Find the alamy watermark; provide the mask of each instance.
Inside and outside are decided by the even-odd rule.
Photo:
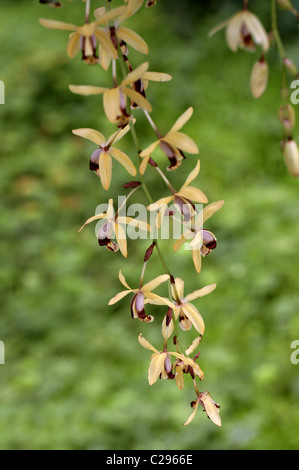
[[[0,104],[5,104],[5,87],[4,82],[0,80]]]
[[[290,348],[294,350],[291,355],[290,359],[292,364],[297,365],[299,364],[299,340],[294,340],[291,344]]]
[[[291,103],[294,105],[298,105],[299,103],[299,78],[298,80],[294,80],[291,84],[291,88],[296,90],[291,94]]]
[[[5,363],[5,346],[3,341],[0,341],[0,365],[4,365]]]

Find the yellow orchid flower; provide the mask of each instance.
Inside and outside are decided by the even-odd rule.
[[[124,129],[117,131],[108,138],[108,140],[98,131],[88,128],[84,128],[73,130],[73,134],[89,140],[98,145],[100,147],[91,155],[90,162],[90,170],[94,171],[98,175],[105,190],[109,189],[112,177],[112,157],[116,159],[132,176],[136,176],[137,171],[134,165],[128,156],[122,151],[112,145],[120,140],[130,129],[128,124]]]
[[[207,230],[202,228],[204,222],[209,219],[212,215],[222,207],[224,203],[224,200],[212,203],[207,206],[199,213],[195,219],[194,226],[192,230],[188,229],[184,232],[181,238],[175,242],[174,246],[174,250],[178,251],[183,244],[189,241],[192,254],[193,261],[197,272],[200,273],[202,265],[202,258],[208,255],[212,250],[216,248],[217,242],[215,235]]]
[[[195,142],[188,136],[180,131],[183,126],[189,121],[193,113],[193,109],[191,106],[186,112],[181,115],[170,130],[164,137],[162,136],[156,141],[140,153],[140,156],[145,158],[141,164],[140,169],[141,174],[144,174],[146,168],[150,157],[157,147],[159,146],[169,159],[171,163],[167,170],[174,170],[178,168],[185,157],[184,152],[192,154],[198,154],[199,150]]]
[[[145,308],[144,307],[147,299],[147,303],[153,303],[154,301],[158,301],[161,303],[158,305],[166,305],[171,308],[175,308],[174,304],[167,299],[165,299],[151,292],[163,283],[170,279],[168,274],[161,275],[152,280],[136,289],[132,289],[128,284],[126,280],[121,271],[119,271],[119,279],[122,284],[127,290],[123,291],[119,293],[109,301],[108,306],[113,305],[122,299],[129,294],[132,293],[134,294],[131,302],[131,310],[132,318],[137,318],[144,322],[152,322],[154,318],[152,316],[148,316],[145,312]]]
[[[199,159],[195,167],[190,173],[185,182],[179,191],[175,191],[171,186],[172,195],[167,197],[162,198],[148,206],[149,211],[159,211],[159,217],[158,226],[161,226],[162,220],[166,212],[168,204],[172,201],[181,213],[186,221],[190,220],[195,214],[195,208],[193,202],[203,204],[208,202],[206,195],[199,189],[189,185],[198,176],[200,169],[200,162]]]
[[[246,8],[235,14],[229,19],[221,23],[210,31],[209,38],[222,29],[226,27],[226,39],[231,51],[236,52],[238,48],[254,51],[257,45],[261,46],[264,53],[268,50],[270,46],[269,38],[261,22],[257,16]]]
[[[106,115],[110,122],[115,123],[119,122],[122,123],[124,118],[128,118],[126,107],[126,95],[133,102],[135,103],[143,109],[150,112],[152,108],[150,104],[142,95],[131,88],[130,85],[139,80],[148,69],[148,63],[144,63],[136,69],[128,74],[118,87],[117,86],[111,89],[102,87],[88,86],[78,86],[70,85],[69,88],[73,93],[86,96],[103,94],[103,102]]]
[[[182,354],[175,352],[160,352],[155,348],[140,334],[138,338],[139,343],[145,348],[153,352],[151,359],[149,368],[148,373],[148,380],[150,385],[154,384],[161,375],[163,379],[164,378],[168,378],[171,373],[173,367],[170,362],[170,356],[173,356],[181,361],[188,366],[192,368],[192,372],[202,381],[205,375],[196,362]]]
[[[86,221],[84,225],[80,228],[79,232],[87,225],[95,221],[105,219],[107,221],[103,224],[98,233],[98,242],[100,246],[105,246],[111,251],[117,251],[119,248],[123,256],[127,258],[127,244],[126,235],[122,225],[129,225],[134,226],[142,230],[151,231],[151,227],[145,222],[128,217],[123,216],[119,216],[118,213],[119,212],[115,213],[113,205],[113,199],[110,199],[109,202],[107,212],[93,216]],[[114,233],[117,243],[112,242],[112,237]]]
[[[110,21],[117,17],[125,11],[126,7],[122,6],[123,7],[116,8],[110,11],[94,22],[88,22],[81,26],[76,26],[76,25],[54,20],[42,19],[39,20],[41,25],[47,28],[69,31],[72,31],[69,37],[69,43],[68,41],[67,51],[70,58],[74,58],[81,48],[82,54],[82,59],[89,64],[97,64],[99,59],[96,52],[97,46],[97,41],[103,47],[107,55],[115,59],[117,58],[117,51],[112,43],[108,34],[97,26],[106,24]]]
[[[174,313],[176,320],[179,316],[179,322],[181,329],[185,331],[191,329],[192,324],[202,337],[204,333],[205,329],[204,321],[201,315],[196,308],[191,302],[196,299],[208,295],[216,289],[216,284],[212,284],[204,287],[189,294],[184,297],[184,281],[179,278],[175,278],[175,289],[172,283],[172,292],[173,296],[176,300],[174,302],[176,306]],[[192,350],[190,347],[188,351]],[[178,298],[175,297],[178,295]]]
[[[209,418],[211,419],[211,421],[219,427],[221,427],[221,420],[220,416],[219,411],[220,406],[213,400],[208,392],[203,392],[198,395],[196,401],[191,402],[191,406],[194,410],[192,413],[183,425],[185,426],[191,423],[197,411],[199,405],[201,405]]]

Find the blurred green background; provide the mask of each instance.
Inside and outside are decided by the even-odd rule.
[[[147,95],[153,106],[153,117],[162,132],[166,132],[182,112],[193,105],[195,114],[183,130],[196,140],[200,149],[201,171],[197,183],[212,201],[225,198],[225,205],[206,227],[217,234],[218,249],[205,260],[201,276],[195,275],[189,251],[174,254],[166,241],[161,245],[173,274],[185,278],[187,293],[214,281],[219,286],[212,295],[195,302],[205,320],[206,329],[199,362],[206,375],[201,390],[208,390],[221,407],[223,427],[219,429],[200,412],[189,427],[181,426],[191,412],[190,403],[194,398],[192,383],[187,381],[184,391],[179,391],[172,381],[160,381],[150,388],[146,378],[151,353],[140,347],[136,339],[140,332],[159,349],[161,343],[160,326],[164,309],[151,309],[157,320],[149,326],[130,319],[129,298],[110,308],[106,304],[121,288],[117,272],[121,268],[131,286],[138,283],[147,241],[129,242],[129,259],[99,248],[91,225],[78,235],[78,228],[108,196],[95,175],[88,170],[89,157],[95,146],[72,135],[71,130],[80,127],[95,127],[108,136],[115,130],[105,119],[101,98],[74,96],[68,90],[68,84],[109,85],[109,77],[99,67],[87,67],[77,58],[72,61],[66,57],[67,32],[45,30],[38,24],[39,16],[82,24],[83,8],[82,1],[64,2],[64,8],[56,10],[32,0],[0,0],[1,78],[6,86],[6,104],[0,108],[1,130],[1,162],[0,183],[1,205],[0,287],[1,291],[0,336],[6,347],[6,364],[0,367],[0,449],[168,449],[172,450],[215,449],[298,449],[299,407],[299,366],[291,363],[291,342],[299,338],[298,248],[299,230],[298,182],[286,172],[279,146],[282,130],[276,114],[280,105],[280,64],[275,50],[269,51],[270,74],[268,91],[258,102],[251,97],[249,82],[251,68],[260,53],[230,52],[221,32],[211,39],[206,37],[212,27],[240,7],[241,1],[202,1],[158,0],[155,8],[142,10],[128,22],[148,41],[150,70],[172,73],[172,83],[151,84]],[[286,13],[280,13],[280,24],[286,48],[291,58],[298,59],[298,31],[295,19]],[[116,162],[109,198],[126,192],[120,187],[131,178]],[[178,188],[196,163],[196,157],[189,155],[179,171],[168,176]],[[138,132],[144,147],[154,139],[140,111],[136,111]],[[167,193],[152,168],[145,176],[155,198]],[[266,27],[270,27],[269,3],[252,0],[252,10],[260,14]],[[162,272],[156,255],[151,261],[147,279]],[[122,148],[134,158],[130,136],[125,137]],[[133,52],[130,56],[134,66],[148,59]],[[146,201],[140,191],[130,201]],[[166,159],[157,153],[157,159],[166,168]],[[101,0],[93,0],[94,7],[104,5]]]

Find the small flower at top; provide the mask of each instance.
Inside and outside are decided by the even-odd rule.
[[[127,112],[126,97],[146,111],[150,112],[152,108],[149,102],[139,93],[131,88],[130,86],[142,77],[148,68],[148,63],[144,63],[136,69],[128,74],[120,84],[111,89],[102,87],[90,86],[78,86],[70,85],[70,90],[74,93],[87,96],[94,95],[103,94],[103,102],[106,115],[110,122],[117,123],[121,126],[127,125],[127,121],[131,119]]]
[[[127,258],[127,243],[125,231],[122,225],[130,225],[146,231],[151,231],[151,227],[146,223],[142,221],[123,216],[119,216],[118,212],[115,213],[113,205],[113,199],[110,199],[109,202],[107,212],[95,215],[87,220],[84,225],[80,228],[79,232],[88,224],[95,221],[106,219],[106,222],[103,224],[98,233],[98,242],[100,246],[106,246],[109,251],[117,251],[119,248],[123,256]],[[117,243],[117,244],[111,240],[114,233]]]
[[[217,201],[206,206],[196,217],[192,229],[187,229],[183,234],[181,238],[174,243],[174,250],[178,251],[183,244],[189,241],[192,254],[193,261],[197,272],[200,273],[202,265],[202,259],[200,258],[207,256],[211,251],[217,247],[217,241],[215,235],[211,232],[203,228],[203,223],[211,217],[216,212],[221,208],[225,201]]]
[[[199,150],[195,142],[188,136],[180,131],[183,126],[189,121],[193,113],[193,109],[191,106],[186,112],[181,115],[170,130],[164,137],[162,136],[156,141],[140,153],[140,156],[145,158],[141,164],[140,171],[143,175],[149,160],[152,154],[158,146],[159,146],[169,159],[170,163],[168,170],[176,170],[181,165],[182,161],[185,157],[184,152],[192,154],[198,154]]]
[[[269,38],[261,22],[257,16],[246,8],[241,11],[237,12],[234,16],[213,28],[209,34],[210,37],[222,29],[226,27],[226,38],[230,48],[234,53],[239,48],[245,49],[249,51],[255,51],[257,45],[262,47],[264,53],[270,48]]]
[[[82,54],[82,60],[89,64],[97,64],[99,59],[97,55],[97,41],[105,50],[106,54],[115,59],[117,58],[117,52],[107,33],[97,26],[108,23],[109,21],[118,16],[127,8],[123,6],[112,10],[108,12],[99,19],[93,22],[88,22],[81,26],[76,26],[76,25],[53,20],[44,19],[40,19],[41,25],[48,28],[61,30],[72,31],[70,35],[67,50],[69,57],[74,58],[81,48]]]
[[[127,284],[126,280],[121,271],[119,273],[119,279],[122,284],[127,290],[121,292],[114,297],[109,301],[108,305],[112,305],[119,301],[130,293],[134,294],[131,301],[131,312],[132,318],[136,319],[137,318],[144,322],[148,323],[154,320],[153,316],[146,314],[145,309],[145,299],[150,303],[156,301],[160,302],[159,305],[165,305],[171,308],[174,308],[174,304],[167,299],[165,299],[151,292],[163,283],[170,279],[168,274],[161,275],[143,285],[142,286],[142,282],[138,289],[133,289]]]
[[[104,136],[100,132],[93,129],[85,128],[73,130],[73,134],[82,137],[91,141],[100,147],[92,153],[89,164],[90,170],[94,171],[98,175],[105,190],[109,189],[112,177],[112,157],[116,159],[132,176],[136,176],[137,170],[128,156],[122,151],[112,145],[120,140],[130,129],[129,124],[125,128],[117,131],[106,140]]]
[[[197,411],[199,405],[201,405],[208,417],[215,424],[219,427],[221,427],[221,420],[220,416],[219,411],[220,406],[213,400],[208,392],[204,392],[198,394],[196,401],[191,402],[191,406],[194,410],[187,420],[184,424],[184,426],[190,424],[194,417]]]

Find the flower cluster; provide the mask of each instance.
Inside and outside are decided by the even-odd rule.
[[[129,217],[123,213],[124,205],[135,192],[142,188],[148,199],[147,215],[154,212],[158,233],[166,219],[176,218],[183,230],[182,236],[170,245],[171,255],[176,256],[177,250],[187,244],[191,252],[196,274],[201,272],[203,259],[217,247],[215,234],[203,227],[204,223],[222,207],[224,201],[209,203],[207,196],[193,184],[198,177],[201,163],[197,158],[193,169],[180,189],[175,189],[172,183],[154,159],[158,147],[165,154],[168,172],[171,176],[181,167],[188,154],[197,155],[199,150],[194,140],[180,130],[192,118],[193,108],[189,107],[166,133],[161,133],[152,119],[152,106],[148,97],[149,82],[167,82],[172,78],[169,74],[150,70],[148,61],[143,61],[134,68],[128,58],[131,47],[141,54],[149,54],[148,46],[139,34],[123,24],[144,5],[144,0],[126,0],[121,7],[111,8],[111,0],[105,5],[96,9],[92,21],[91,0],[86,0],[84,23],[79,25],[41,18],[40,23],[47,28],[69,31],[67,51],[69,57],[74,58],[80,50],[85,64],[101,67],[104,72],[111,73],[111,87],[70,84],[70,90],[74,93],[86,96],[103,94],[103,108],[112,130],[111,136],[107,138],[98,130],[84,127],[73,130],[74,135],[92,142],[96,146],[89,160],[89,168],[99,179],[104,191],[109,191],[113,181],[113,161],[117,161],[135,179],[122,185],[130,190],[122,205],[116,211],[111,197],[105,210],[100,210],[86,221],[79,231],[90,223],[97,222],[96,232],[99,246],[105,247],[112,253],[119,252],[123,257],[128,258],[127,228],[132,227],[151,234],[154,228],[145,220]],[[219,406],[211,397],[209,392],[199,390],[199,384],[204,380],[204,374],[197,362],[199,355],[198,349],[205,331],[204,319],[194,302],[214,291],[216,284],[200,287],[192,293],[184,294],[185,283],[181,276],[176,277],[170,272],[159,244],[159,237],[155,237],[145,253],[138,286],[131,288],[120,270],[119,279],[124,289],[109,301],[109,307],[129,296],[131,317],[147,324],[155,321],[150,309],[155,308],[159,317],[162,311],[161,319],[162,347],[156,350],[141,334],[138,338],[140,345],[152,352],[148,373],[149,384],[153,385],[158,379],[173,380],[181,391],[184,387],[186,375],[194,386],[195,398],[191,403],[192,413],[184,424],[189,424],[193,418],[199,405],[217,426],[221,426]],[[154,172],[165,184],[165,193],[155,203],[145,182],[145,170]],[[139,114],[143,114],[147,119],[155,135],[150,145],[141,146],[135,123]],[[162,273],[153,279],[145,281],[153,255],[161,260]],[[122,138],[129,132],[132,138],[132,152],[125,153],[120,147]],[[182,335],[188,330],[194,333],[191,343],[184,347]],[[167,295],[156,294],[155,289],[166,287]],[[157,2],[147,0],[146,7],[152,6]],[[177,210],[177,214],[168,207],[171,202]],[[252,26],[248,23],[249,32]],[[255,41],[260,39],[255,35]]]
[[[288,172],[295,177],[299,177],[299,152],[297,144],[293,137],[293,129],[295,125],[295,114],[294,109],[289,102],[290,90],[289,76],[293,79],[299,77],[299,72],[295,64],[287,56],[280,34],[278,27],[277,14],[277,6],[293,14],[295,18],[299,21],[299,13],[295,8],[290,0],[270,0],[269,3],[271,11],[272,26],[271,31],[267,33],[259,18],[248,9],[249,0],[244,0],[244,4],[243,9],[235,14],[229,19],[225,21],[213,28],[209,35],[211,37],[220,30],[226,28],[226,40],[231,50],[235,52],[240,48],[251,52],[256,50],[257,46],[261,48],[261,57],[253,66],[250,81],[251,91],[254,98],[258,99],[265,93],[268,84],[269,66],[266,60],[266,55],[273,46],[276,45],[281,61],[281,96],[282,102],[279,111],[279,119],[283,126],[283,135],[281,143],[281,147]]]

